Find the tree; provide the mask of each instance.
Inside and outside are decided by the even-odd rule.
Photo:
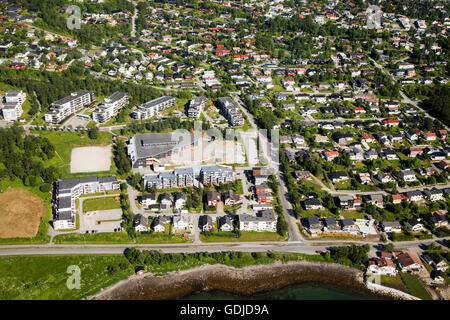
[[[394,245],[393,243],[389,243],[383,246],[383,250],[387,252],[393,252],[395,248],[394,249]]]
[[[96,127],[94,127],[90,129],[89,128],[88,134],[89,138],[93,140],[97,140],[99,136],[99,131],[98,127],[94,126]]]

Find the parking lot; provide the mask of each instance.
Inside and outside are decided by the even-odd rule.
[[[80,215],[80,228],[79,230],[82,234],[87,232],[92,233],[92,230],[96,230],[96,232],[114,232],[114,229],[118,229],[122,227],[122,209],[112,209],[110,210],[94,211],[90,211]]]

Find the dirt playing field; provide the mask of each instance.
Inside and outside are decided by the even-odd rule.
[[[96,146],[84,147],[76,148],[72,149],[71,158],[71,173],[90,172],[97,172],[106,171],[110,170],[111,164],[111,145],[107,146]]]
[[[46,209],[42,199],[23,189],[15,188],[0,194],[0,238],[29,237],[34,237],[37,233],[41,217],[44,217],[46,213]]]

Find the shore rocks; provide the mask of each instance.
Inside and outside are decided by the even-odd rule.
[[[200,291],[217,290],[243,296],[248,296],[266,291],[280,289],[289,285],[308,283],[321,283],[343,287],[366,293],[370,292],[365,285],[362,271],[337,264],[299,261],[286,263],[277,262],[273,264],[253,266],[238,269],[222,265],[206,265],[185,271],[173,272],[163,276],[132,277],[117,284],[99,293],[90,299],[113,300],[125,300],[178,299]]]

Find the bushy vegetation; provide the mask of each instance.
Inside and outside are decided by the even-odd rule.
[[[354,245],[343,247],[335,247],[330,250],[330,258],[334,261],[338,263],[346,265],[360,269],[364,269],[366,264],[368,260],[368,253],[371,247],[367,244],[362,246],[358,246]]]
[[[55,148],[47,138],[33,135],[26,135],[23,128],[15,125],[9,128],[0,128],[0,165],[0,178],[8,177],[12,180],[16,177],[22,180],[25,186],[35,186],[41,184],[41,177],[45,184],[50,184],[57,180],[59,175],[57,168],[50,166],[46,166],[46,162],[55,156]],[[45,191],[48,187],[43,187]]]

